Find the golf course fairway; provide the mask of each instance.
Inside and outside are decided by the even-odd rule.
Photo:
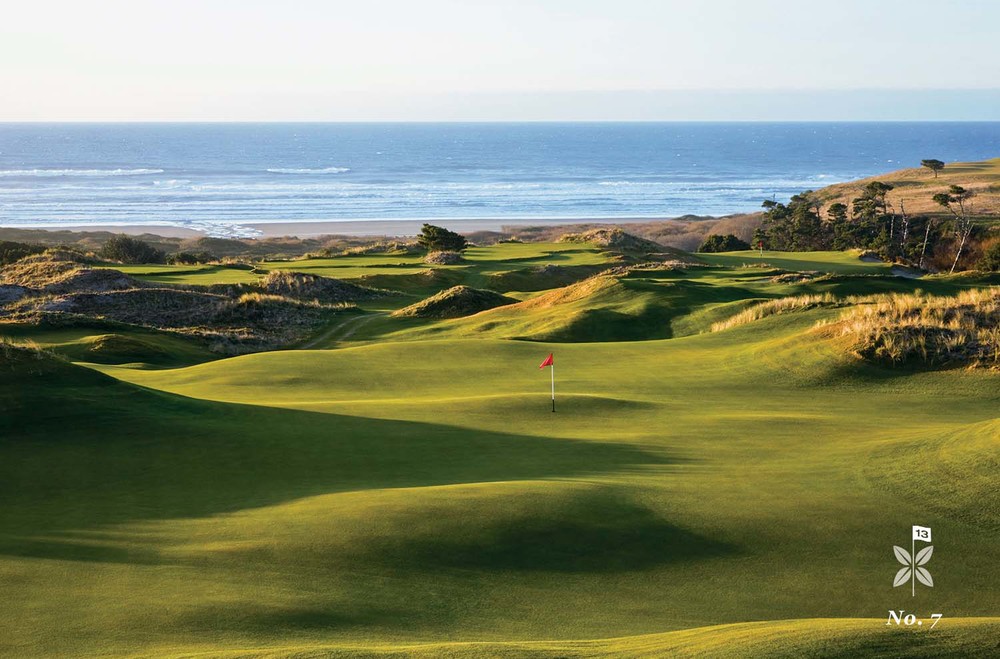
[[[357,311],[364,319],[346,339],[336,319],[311,346],[224,357],[177,336],[141,330],[162,357],[88,360],[89,329],[0,330],[15,341],[34,340],[43,352],[8,346],[0,369],[0,656],[9,657],[713,657],[996,656],[1000,639],[1000,380],[994,368],[892,366],[861,360],[835,324],[864,294],[923,291],[946,294],[999,282],[966,276],[905,279],[849,253],[787,254],[781,268],[826,269],[827,276],[781,279],[772,264],[744,265],[755,253],[713,256],[707,266],[647,271],[528,287],[525,278],[570,276],[542,265],[597,269],[607,264],[598,248],[499,245],[473,253],[438,282],[404,258],[395,266],[371,256],[312,264],[318,274],[382,286],[412,280]],[[458,319],[394,318],[391,311],[463,280],[471,286],[514,280],[522,287],[503,290],[521,302]],[[896,544],[910,552],[912,526],[933,527],[932,585],[894,586]],[[831,295],[837,299],[713,331],[712,326],[757,302],[802,294]],[[551,352],[555,362],[556,412],[550,408],[550,372],[537,366]],[[208,267],[177,276],[217,285]],[[922,624],[892,623],[888,612],[902,610]],[[133,272],[170,281],[168,266]]]

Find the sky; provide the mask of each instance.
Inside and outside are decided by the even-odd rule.
[[[6,0],[0,31],[0,121],[115,120],[327,121],[816,120],[1000,120],[1000,0],[501,0],[490,2],[471,0],[33,0],[29,3]]]

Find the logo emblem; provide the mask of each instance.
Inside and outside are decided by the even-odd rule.
[[[929,562],[933,553],[933,546],[929,545],[916,554],[915,549],[915,541],[920,541],[929,543],[932,539],[930,527],[924,527],[913,525],[912,531],[910,552],[899,546],[893,547],[895,557],[904,567],[897,571],[892,586],[897,587],[904,585],[908,580],[911,584],[911,595],[915,597],[915,585],[917,581],[928,587],[934,587],[933,579],[929,571],[923,566]]]

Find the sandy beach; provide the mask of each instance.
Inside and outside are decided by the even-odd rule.
[[[488,219],[376,220],[357,220],[353,221],[269,223],[251,224],[243,225],[261,233],[261,237],[277,237],[292,236],[304,238],[326,235],[407,237],[418,235],[424,222],[447,228],[460,233],[469,233],[477,231],[500,231],[503,227],[522,226],[554,226],[596,222],[612,224],[640,221],[656,221],[652,218],[568,218],[544,219],[536,218],[516,219],[494,218]]]
[[[520,218],[514,219],[495,218],[491,219],[393,220],[366,220],[256,223],[241,224],[245,234],[241,236],[234,232],[233,237],[277,238],[282,237],[309,238],[328,235],[409,237],[417,235],[423,223],[430,223],[462,233],[469,233],[477,231],[500,231],[503,227],[522,226],[555,226],[585,223],[600,223],[613,224],[633,222],[651,222],[667,218]],[[21,225],[2,228],[31,229],[42,229],[50,231],[93,232],[122,233],[132,235],[149,234],[174,238],[195,238],[209,234],[190,228],[167,225],[88,225],[31,227]]]

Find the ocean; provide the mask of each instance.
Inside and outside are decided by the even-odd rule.
[[[719,215],[757,210],[764,199],[784,200],[800,191],[916,165],[925,157],[949,162],[1000,157],[1000,123],[657,123],[419,124],[0,124],[0,226],[167,225],[190,228],[219,236],[252,236],[259,232],[247,225],[278,222],[425,219],[485,219],[515,220],[663,218],[688,214]]]

